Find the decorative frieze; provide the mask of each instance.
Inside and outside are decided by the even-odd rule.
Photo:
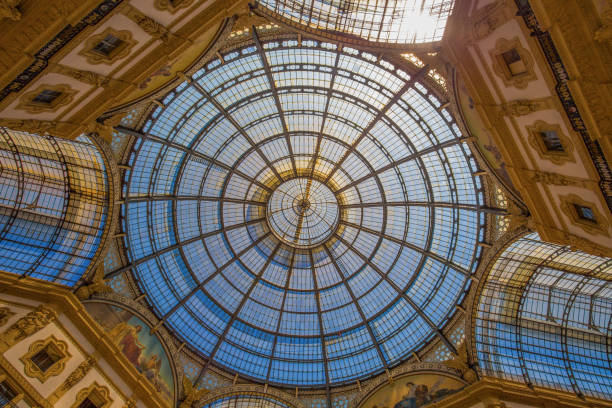
[[[0,334],[0,352],[4,352],[15,344],[37,332],[48,325],[57,318],[57,312],[49,307],[44,305],[41,305],[17,321],[7,329],[4,333]]]

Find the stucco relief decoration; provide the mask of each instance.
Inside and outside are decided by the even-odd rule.
[[[29,113],[36,113],[57,111],[59,108],[68,104],[72,101],[77,91],[73,89],[68,85],[64,84],[60,84],[58,85],[40,85],[35,90],[25,93],[20,99],[16,109],[25,111]],[[55,96],[50,99],[45,99],[49,102],[39,98],[45,93]]]
[[[172,369],[172,364],[162,344],[156,335],[142,319],[128,310],[107,303],[97,302],[86,302],[85,306],[90,315],[97,321],[107,333],[111,340],[123,355],[155,388],[168,406],[173,406],[175,398],[175,392],[174,377]]]
[[[574,149],[569,137],[562,132],[561,127],[557,124],[551,124],[538,120],[532,125],[526,127],[529,135],[528,138],[529,143],[537,153],[541,159],[549,160],[558,165],[561,165],[568,162],[574,162],[575,159],[572,153]],[[541,136],[542,132],[555,132],[562,146],[562,150],[551,150],[547,148]]]
[[[99,385],[96,381],[88,387],[79,391],[77,394],[75,401],[70,408],[75,408],[79,407],[82,402],[87,398],[98,408],[107,408],[111,406],[113,402],[110,396],[110,391],[108,387]]]
[[[531,81],[535,81],[537,78],[534,68],[534,61],[528,50],[522,45],[518,37],[511,39],[502,38],[497,41],[494,49],[490,50],[490,56],[492,60],[493,70],[502,80],[507,87],[515,87],[521,89],[525,89]],[[516,63],[521,64],[522,70],[513,72],[504,58],[504,53],[510,52],[514,49],[520,58]]]
[[[11,311],[8,307],[0,307],[0,326],[4,326],[8,321],[15,313]]]
[[[78,54],[86,58],[89,64],[112,64],[118,60],[126,57],[137,42],[134,40],[131,32],[127,30],[116,30],[110,27],[109,27],[100,33],[92,36],[86,40],[82,49]],[[103,41],[108,39],[111,36],[122,42],[113,49],[106,53],[95,51],[95,47]]]
[[[48,378],[61,374],[65,368],[65,363],[72,357],[68,351],[68,344],[64,341],[59,340],[52,335],[46,339],[33,342],[30,346],[27,353],[20,358],[21,361],[24,365],[24,372],[27,376],[38,379],[43,384]],[[43,350],[54,361],[49,367],[44,370],[37,365],[32,358]]]
[[[49,307],[43,306],[39,306],[34,310],[18,320],[13,324],[4,332],[0,336],[0,351],[3,351],[9,348],[13,345],[35,333],[45,327],[57,317],[57,312]]]
[[[187,7],[193,3],[193,0],[155,0],[154,7],[159,10],[166,11],[170,11],[168,12],[174,13],[179,9]]]
[[[560,196],[561,204],[561,209],[566,216],[575,224],[581,227],[587,233],[595,235],[602,235],[609,237],[608,223],[606,219],[596,207],[596,205],[585,200],[576,194],[570,194],[568,195]],[[587,220],[581,217],[577,210],[577,206],[586,207],[591,210],[594,216],[594,221]]]

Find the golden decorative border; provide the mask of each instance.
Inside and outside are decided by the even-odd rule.
[[[567,135],[562,132],[560,125],[556,124],[550,124],[541,120],[538,120],[531,125],[526,127],[528,134],[528,141],[542,159],[549,160],[558,165],[561,165],[567,162],[575,162],[575,158],[573,154],[574,147]],[[549,151],[545,145],[539,133],[544,131],[555,131],[562,145],[564,150],[563,152]]]
[[[98,34],[93,35],[86,40],[83,49],[77,54],[86,57],[88,63],[93,65],[100,64],[106,64],[111,65],[118,60],[129,55],[131,50],[137,41],[133,39],[132,33],[128,30],[116,30],[110,27],[109,27]],[[120,45],[107,57],[91,50],[108,35],[112,35],[124,42]]]
[[[98,408],[107,408],[114,402],[110,397],[110,391],[108,387],[99,385],[95,380],[90,386],[84,389],[80,390],[77,394],[75,401],[71,407],[72,408],[76,408],[87,398],[91,396],[92,402],[94,402]]]
[[[579,226],[590,234],[596,235],[600,234],[609,237],[608,227],[608,223],[606,219],[596,207],[594,203],[587,202],[581,197],[576,194],[569,194],[567,195],[560,196],[562,212],[575,224]],[[595,222],[591,222],[581,218],[574,205],[578,205],[590,208],[595,216]]]
[[[5,325],[12,316],[16,314],[13,312],[7,307],[0,307],[0,327]]]
[[[44,84],[37,87],[35,90],[25,93],[20,99],[16,109],[25,111],[29,113],[52,112],[58,110],[59,108],[68,104],[72,101],[77,91],[73,89],[67,84],[49,85]],[[61,93],[57,98],[50,103],[45,103],[35,102],[34,99],[44,90],[56,91]]]
[[[66,361],[70,359],[71,355],[68,351],[68,345],[65,341],[59,340],[54,336],[53,335],[43,340],[36,341],[30,344],[28,352],[20,358],[20,359],[24,365],[24,373],[29,377],[38,379],[42,383],[52,376],[56,376],[62,373],[65,368]],[[59,359],[45,371],[42,371],[31,359],[34,355],[48,346],[48,345],[52,345],[56,350],[59,355]]]
[[[488,51],[492,60],[494,72],[501,78],[506,86],[513,86],[520,89],[526,88],[528,83],[537,79],[534,68],[534,60],[527,49],[523,47],[518,37],[509,40],[504,38],[498,39],[493,50]],[[513,75],[508,68],[502,56],[503,53],[515,48],[525,66],[526,72],[518,75]]]
[[[168,0],[155,0],[154,7],[161,11],[169,11],[170,13],[174,13],[178,10],[190,6],[193,2],[193,0],[174,0],[176,1]]]

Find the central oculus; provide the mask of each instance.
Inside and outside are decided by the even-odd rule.
[[[307,248],[321,244],[329,238],[335,231],[339,221],[339,206],[335,195],[325,184],[311,178],[302,177],[289,180],[279,185],[272,194],[267,204],[267,221],[273,233],[284,242],[294,247]]]

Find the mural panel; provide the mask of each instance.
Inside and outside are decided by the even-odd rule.
[[[157,390],[169,407],[174,405],[174,380],[170,361],[160,341],[156,335],[150,333],[150,329],[148,325],[130,311],[106,303],[94,302],[86,302],[85,306],[90,315],[105,329],[114,343],[124,355],[144,377],[146,377]]]
[[[380,388],[376,391],[361,404],[360,408],[419,408],[460,390],[465,386],[460,380],[449,377],[432,374],[412,374],[393,380],[395,381]]]

